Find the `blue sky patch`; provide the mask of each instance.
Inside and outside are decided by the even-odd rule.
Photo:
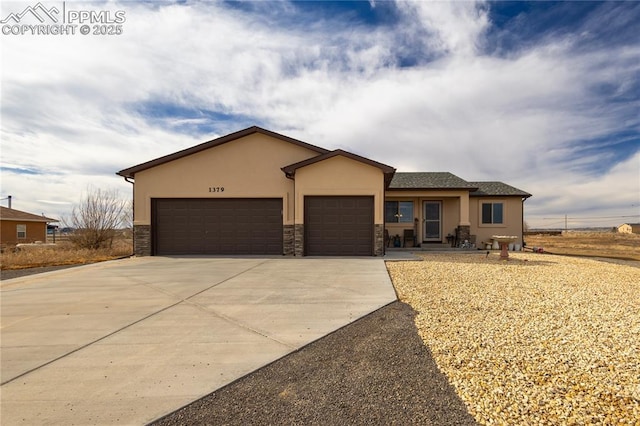
[[[305,0],[288,2],[274,1],[224,1],[223,4],[228,7],[249,14],[258,15],[288,27],[303,28],[311,23],[322,21],[338,21],[358,25],[378,26],[383,25],[393,25],[398,23],[399,18],[395,2],[389,1],[376,1],[373,6],[369,1],[310,1]]]
[[[50,174],[35,168],[19,167],[5,166],[1,166],[0,169],[2,172],[6,172],[21,175],[39,175]]]
[[[168,130],[197,137],[202,135],[219,134],[255,125],[265,125],[254,117],[244,115],[204,109],[159,101],[150,101],[134,106],[134,111],[152,125],[156,125]]]
[[[589,175],[596,176],[600,176],[604,174],[617,164],[630,158],[640,150],[640,136],[636,130],[628,129],[589,140],[583,140],[575,141],[569,145],[573,153],[570,159],[566,159],[570,162],[576,159],[592,157],[598,159],[587,164],[579,163],[575,168]]]
[[[638,43],[640,2],[554,1],[538,1],[532,2],[510,1],[489,2],[488,15],[491,25],[486,35],[485,46],[485,53],[500,56],[507,56],[525,50],[546,40],[558,40],[570,37],[574,45],[574,50],[591,50],[605,46],[630,45]]]

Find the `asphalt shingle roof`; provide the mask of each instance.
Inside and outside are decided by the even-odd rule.
[[[470,196],[516,196],[528,198],[532,195],[515,187],[496,181],[467,181],[449,172],[396,172],[389,186],[388,190],[413,189],[468,189],[470,191]]]
[[[17,220],[35,222],[59,222],[56,219],[50,218],[21,211],[20,210],[10,209],[6,207],[0,206],[0,219],[5,220]]]
[[[477,190],[470,193],[470,196],[518,196],[527,198],[533,195],[514,187],[498,181],[489,181],[487,182],[469,182],[474,186],[478,188]]]
[[[396,172],[389,186],[389,190],[398,189],[464,189],[475,190],[477,186],[458,177],[448,172]]]

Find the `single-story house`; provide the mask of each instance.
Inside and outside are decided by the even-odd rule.
[[[0,243],[3,247],[9,245],[14,245],[23,243],[46,242],[47,228],[47,224],[53,222],[58,222],[57,220],[40,215],[33,214],[10,208],[0,206]]]
[[[530,194],[500,182],[468,182],[450,173],[397,173],[394,167],[342,150],[329,150],[255,126],[117,172],[134,186],[134,250],[137,255],[225,254],[367,256],[381,256],[393,236],[400,235],[405,239],[404,230],[413,231],[412,244],[446,244],[456,236],[458,241],[476,239],[478,243],[495,235],[517,235],[522,243],[523,204]]]
[[[621,225],[617,227],[617,229],[619,233],[635,234],[640,234],[640,223],[626,223]]]

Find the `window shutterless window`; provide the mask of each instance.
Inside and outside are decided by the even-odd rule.
[[[482,203],[482,224],[503,224],[503,203]]]
[[[18,224],[17,227],[17,238],[20,239],[25,239],[26,237],[26,225],[24,224]]]
[[[385,201],[385,219],[386,223],[408,223],[413,222],[413,201]]]

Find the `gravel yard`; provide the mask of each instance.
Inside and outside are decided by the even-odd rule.
[[[191,404],[153,423],[154,426],[194,425],[414,425],[446,425],[471,426],[476,424],[464,405],[439,369],[418,335],[414,322],[415,312],[408,304],[395,302],[367,316]]]
[[[388,262],[387,266],[401,300],[410,304],[417,313],[415,322],[422,339],[431,351],[436,362],[480,424],[640,424],[640,268],[623,264],[607,263],[589,259],[518,253],[507,262],[499,260],[498,255],[476,254],[427,254],[422,262]]]

